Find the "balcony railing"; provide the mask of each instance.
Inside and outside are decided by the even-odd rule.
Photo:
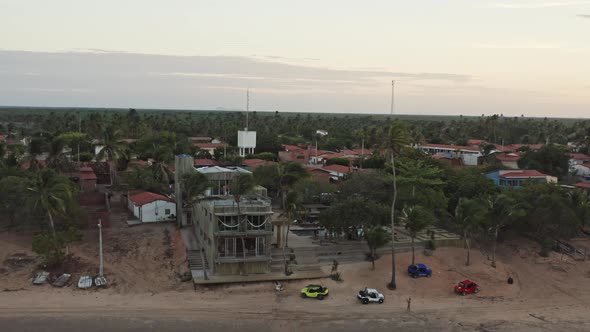
[[[225,260],[232,261],[230,260],[243,261],[244,259],[244,255],[242,251],[240,251],[235,253],[235,255],[231,254],[226,255],[226,254],[222,252],[218,252],[217,259],[221,260]],[[258,254],[256,250],[247,250],[245,255],[246,259],[246,260],[251,259],[251,260],[256,259],[263,259],[268,258],[268,255],[264,252],[258,252]]]
[[[256,226],[251,224],[247,221],[243,221],[238,225],[232,227],[228,225],[224,225],[223,223],[219,222],[217,224],[217,228],[216,233],[221,234],[250,233],[259,233],[272,232],[272,226],[269,220],[260,226]]]
[[[246,206],[240,206],[240,215],[249,214],[253,215],[258,214],[272,214],[272,210],[271,206],[264,205],[258,206],[252,206],[250,205]],[[215,206],[214,211],[216,215],[238,215],[238,209],[237,205],[235,206]]]

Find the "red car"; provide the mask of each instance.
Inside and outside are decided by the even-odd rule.
[[[469,280],[465,280],[460,282],[454,288],[455,292],[460,294],[464,296],[467,294],[474,293],[478,293],[480,289],[478,285],[474,282]]]

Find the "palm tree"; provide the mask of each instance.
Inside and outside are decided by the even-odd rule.
[[[479,227],[482,221],[483,216],[485,212],[485,209],[481,201],[462,198],[460,198],[455,210],[453,218],[455,223],[459,226],[462,231],[465,243],[466,255],[466,266],[470,265],[470,234]]]
[[[4,160],[6,153],[6,146],[4,142],[0,141],[0,167],[4,166],[5,162]]]
[[[172,150],[168,147],[164,146],[154,146],[150,154],[152,155],[153,161],[150,167],[154,178],[158,183],[165,184],[167,187],[170,183],[171,171],[166,163],[174,159],[174,155]]]
[[[232,179],[230,186],[230,191],[237,205],[238,211],[238,225],[243,222],[241,219],[241,209],[240,204],[242,196],[248,193],[253,189],[254,185],[253,177],[249,174],[240,174]],[[243,253],[243,264],[244,272],[245,274],[246,251],[245,241],[243,235],[241,238]]]
[[[287,217],[287,228],[285,236],[285,243],[284,247],[288,247],[288,236],[290,231],[290,227],[294,219],[301,214],[301,210],[299,196],[296,192],[290,194],[288,198],[286,207],[284,211],[281,215]]]
[[[33,171],[37,171],[39,169],[39,165],[37,160],[37,156],[43,152],[43,141],[39,138],[32,138],[27,147],[25,155],[21,158],[20,163],[21,165],[29,163],[29,170]]]
[[[285,211],[287,202],[286,203],[288,193],[290,188],[299,180],[309,176],[302,164],[292,162],[286,163],[279,163],[277,166],[277,179],[279,191],[281,195],[282,199],[282,207]]]
[[[402,210],[402,215],[400,219],[405,223],[405,228],[409,231],[411,239],[412,255],[412,265],[415,264],[415,244],[414,246],[415,239],[418,233],[422,231],[428,226],[432,225],[435,220],[433,214],[429,211],[420,206],[413,206],[411,207],[407,207]]]
[[[199,201],[201,196],[205,191],[211,187],[208,178],[203,174],[199,172],[194,172],[183,175],[181,184],[180,184],[187,202],[191,207]]]
[[[109,164],[110,172],[110,181],[111,185],[117,183],[117,168],[118,162],[120,158],[127,158],[127,155],[125,151],[126,146],[125,143],[119,140],[120,134],[121,132],[119,130],[113,131],[110,127],[103,132],[101,146],[102,144],[102,148],[97,155],[96,158],[98,160],[106,159]]]
[[[506,225],[515,218],[521,216],[524,212],[520,204],[516,202],[516,200],[507,194],[502,193],[495,196],[489,196],[483,200],[486,210],[486,218],[493,233],[492,259],[491,266],[495,268],[496,266],[496,253],[498,237],[500,229]]]
[[[56,236],[54,217],[59,214],[65,214],[67,207],[73,198],[75,187],[71,181],[66,177],[57,173],[49,167],[36,173],[32,179],[31,185],[28,189],[31,194],[30,197],[35,208],[40,208],[46,213],[53,236]]]
[[[368,246],[370,250],[370,257],[372,264],[372,269],[375,270],[375,260],[377,257],[376,250],[386,245],[390,239],[390,234],[384,229],[380,226],[375,226],[366,230],[364,236]]]
[[[48,166],[49,166],[57,170],[64,170],[69,169],[69,158],[65,150],[66,145],[64,139],[58,136],[53,139],[50,144],[48,162]]]
[[[399,154],[402,148],[408,145],[409,139],[404,126],[397,119],[391,123],[385,139],[385,147],[389,150],[390,154],[393,179],[393,196],[391,208],[391,225],[392,239],[391,243],[392,257],[392,278],[388,286],[391,289],[396,289],[395,268],[395,230],[394,226],[395,216],[395,207],[397,199],[397,184],[395,164],[395,155]]]

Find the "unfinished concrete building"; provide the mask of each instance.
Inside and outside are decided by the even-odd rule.
[[[271,239],[273,232],[271,221],[273,213],[270,198],[267,197],[265,188],[259,186],[254,189],[252,193],[240,196],[239,200],[233,196],[230,190],[230,183],[236,177],[243,174],[251,175],[250,171],[237,167],[224,167],[214,166],[192,169],[205,175],[211,183],[210,189],[205,192],[203,197],[191,208],[189,213],[202,255],[201,264],[207,275],[241,275],[270,272],[271,258]]]

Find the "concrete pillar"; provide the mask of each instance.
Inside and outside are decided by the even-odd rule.
[[[183,200],[181,187],[182,177],[186,174],[196,171],[194,167],[194,158],[189,155],[183,154],[175,157],[175,171],[174,176],[175,182],[176,214],[177,222],[177,226],[182,227],[187,224],[186,215],[183,209]]]

